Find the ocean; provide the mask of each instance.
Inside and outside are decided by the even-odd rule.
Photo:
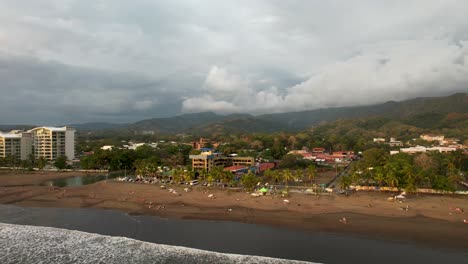
[[[466,263],[468,252],[456,251],[442,248],[429,248],[406,242],[376,240],[358,236],[321,232],[307,232],[285,228],[230,222],[167,219],[153,216],[133,216],[122,212],[110,210],[62,208],[26,208],[9,205],[0,205],[0,235],[0,263],[300,263],[296,261],[307,261],[316,263]]]
[[[199,263],[282,263],[307,263],[302,261],[285,260],[254,256],[226,254],[182,247],[164,245],[140,241],[123,237],[114,237],[57,228],[4,224],[0,223],[0,247],[3,251],[0,255],[0,263],[6,264],[27,263],[116,263]]]

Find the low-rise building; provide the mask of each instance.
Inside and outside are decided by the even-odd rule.
[[[417,146],[415,147],[406,148],[402,148],[401,147],[400,152],[411,154],[419,153],[423,153],[429,151],[436,151],[441,153],[445,153],[450,152],[457,150],[456,148],[444,147],[433,147],[427,148],[423,146]]]
[[[446,138],[442,135],[427,134],[423,134],[419,137],[422,139],[428,141],[444,141],[444,138]]]
[[[312,151],[310,152],[315,153],[325,153],[325,148],[312,148]]]
[[[189,157],[192,161],[192,168],[195,170],[203,170],[210,171],[214,167],[220,166],[224,167],[229,166],[244,166],[249,167],[255,165],[255,159],[252,157],[238,157],[240,156],[230,157],[225,156],[221,153],[216,153],[210,150],[208,151],[203,151],[198,155],[189,155]]]
[[[395,138],[391,137],[389,142],[388,143],[388,144],[390,147],[403,146],[403,142],[399,141]]]

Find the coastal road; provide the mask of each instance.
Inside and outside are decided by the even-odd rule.
[[[334,192],[338,192],[340,189],[339,184],[340,178],[348,174],[351,167],[351,165],[353,161],[351,161],[345,168],[345,169],[338,174],[327,186],[327,188],[332,188]]]

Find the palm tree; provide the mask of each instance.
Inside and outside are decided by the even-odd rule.
[[[313,181],[317,175],[316,167],[313,165],[311,165],[307,167],[306,175],[307,175],[308,180],[312,183]]]
[[[390,161],[386,161],[388,162],[383,166],[383,169],[385,173],[385,181],[389,186],[394,188],[399,186],[399,182],[398,178],[396,174],[396,169],[394,165]]]
[[[281,171],[276,170],[272,170],[271,173],[271,178],[276,185],[278,182],[282,181],[282,173],[279,172]]]
[[[270,181],[272,178],[273,171],[269,169],[267,169],[264,173],[264,175],[263,173],[265,179],[268,181]]]
[[[457,183],[458,183],[464,180],[464,178],[460,173],[455,167],[455,166],[451,161],[447,166],[447,176],[449,181],[452,185],[455,190],[456,188]]]
[[[223,170],[221,176],[221,181],[224,183],[230,183],[233,179],[233,173],[231,171],[227,171]],[[250,173],[251,173],[250,169],[249,172]]]
[[[184,171],[183,176],[185,182],[189,182],[193,180],[194,176],[191,172],[187,171]]]
[[[348,189],[352,182],[352,180],[350,176],[342,176],[340,179],[339,183],[340,187],[342,190],[346,190]]]
[[[183,179],[183,170],[181,169],[176,169],[173,174],[172,177],[174,181],[174,182],[178,183],[182,181]]]
[[[286,170],[283,170],[282,175],[283,180],[287,188],[288,188],[288,182],[292,180],[294,180],[294,176],[292,172],[288,169],[284,169]]]
[[[304,172],[303,169],[298,169],[300,170],[295,170],[293,173],[293,177],[295,181],[302,180],[303,176],[304,176]]]
[[[217,181],[217,182],[221,181],[222,176],[224,172],[224,169],[222,167],[218,166],[214,167],[209,171],[208,176],[211,182],[212,181]]]
[[[385,175],[382,167],[378,167],[377,166],[376,171],[373,178],[379,185],[379,187],[381,187],[383,182],[385,179]]]
[[[405,187],[405,191],[409,193],[417,190],[417,186],[416,184],[417,180],[417,176],[414,172],[413,170],[413,166],[404,166],[406,167],[402,170],[405,172],[406,183]]]

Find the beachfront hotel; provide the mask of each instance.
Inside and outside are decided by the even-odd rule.
[[[73,160],[75,157],[75,129],[70,127],[39,127],[32,129],[28,131],[32,134],[33,142],[34,155],[35,159],[44,158],[47,160],[55,160],[57,157],[65,155],[69,160]]]
[[[192,168],[195,170],[203,170],[210,171],[214,167],[220,166],[224,167],[229,166],[253,166],[255,163],[255,159],[252,157],[227,157],[220,153],[215,153],[209,150],[202,149],[202,153],[198,155],[189,155],[189,157],[192,161]]]
[[[27,132],[13,131],[9,133],[4,133],[0,132],[0,158],[5,158],[10,157],[17,160],[25,160],[29,159],[30,154],[32,154],[32,134]]]

